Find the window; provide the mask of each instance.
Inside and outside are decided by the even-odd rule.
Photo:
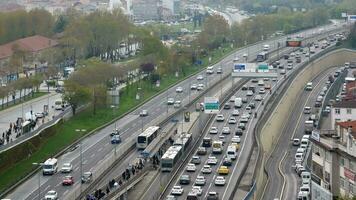
[[[354,161],[350,161],[349,164],[349,169],[354,172],[356,172],[356,163]]]
[[[348,108],[347,110],[347,114],[352,114],[352,109]]]
[[[335,114],[340,114],[340,109],[338,108],[335,109]]]
[[[331,161],[332,158],[331,153],[328,151],[326,151],[325,158],[326,156],[326,161],[331,162],[332,160]]]
[[[350,182],[349,185],[350,193],[355,194],[356,194],[356,188],[354,184]]]
[[[339,161],[340,161],[340,166],[345,166],[345,159],[341,157]]]
[[[340,177],[340,187],[344,189],[346,189],[346,183],[344,178]]]
[[[325,171],[325,181],[328,183],[330,183],[330,173],[329,173]]]

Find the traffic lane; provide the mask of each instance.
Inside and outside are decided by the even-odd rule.
[[[287,178],[286,181],[285,198],[289,199],[296,198],[299,186],[298,181],[298,177],[291,163],[294,163],[294,156],[296,152],[297,147],[292,146],[292,147],[288,149],[288,153],[282,168]],[[304,114],[303,115],[304,105],[311,106],[312,102],[315,100],[328,78],[328,77],[335,69],[330,69],[317,76],[313,81],[313,83],[317,82],[313,88],[313,90],[309,92],[303,91],[303,93],[308,97],[304,98],[300,98],[299,105],[300,105],[294,114],[298,119],[300,116],[309,117]],[[291,128],[298,127],[296,137],[300,139],[304,134],[304,124],[295,119],[294,124],[291,124]]]

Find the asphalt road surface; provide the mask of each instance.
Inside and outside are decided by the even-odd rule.
[[[100,166],[105,158],[109,155],[114,153],[115,146],[111,144],[109,134],[116,126],[121,132],[121,137],[124,143],[138,135],[141,132],[142,124],[146,127],[157,124],[157,122],[163,119],[174,112],[175,108],[169,107],[167,112],[167,106],[166,102],[168,97],[172,97],[176,100],[181,100],[183,105],[188,103],[189,99],[197,95],[197,92],[190,92],[190,85],[197,82],[196,75],[181,82],[175,87],[170,88],[165,92],[155,97],[136,110],[117,121],[94,134],[86,138],[81,142],[82,150],[82,163],[83,171],[98,171]],[[74,178],[75,182],[74,186],[64,187],[61,184],[64,175],[58,173],[52,176],[42,176],[40,172],[23,183],[9,194],[6,198],[15,199],[38,199],[38,177],[40,177],[41,197],[50,190],[54,190],[58,192],[60,199],[65,199],[68,194],[74,192],[73,190],[78,188],[80,177],[80,143],[78,147],[62,155],[58,158],[59,168],[66,162],[71,162],[73,166],[74,170],[71,174]],[[251,46],[240,50],[224,59],[214,66],[216,71],[217,66],[222,66],[223,70],[227,72],[231,70],[232,61],[236,54],[240,56],[248,50],[250,56],[255,57],[262,49],[263,44],[269,44],[272,50],[276,48],[279,41],[283,46],[286,40],[286,36],[274,40],[270,40],[263,43]],[[320,27],[304,31],[298,34],[308,37],[311,35],[316,35],[322,32],[333,29],[340,28],[339,25],[327,25],[321,29]],[[219,80],[220,76],[213,76],[215,75],[206,76],[205,71],[198,74],[203,75],[205,80],[201,81],[204,84],[210,86],[214,82]],[[141,119],[138,114],[143,109],[148,110],[149,115]],[[175,90],[180,85],[183,89],[183,93],[178,94]],[[117,151],[124,151],[125,145],[117,145]],[[76,127],[79,129],[85,129],[85,127]],[[100,174],[94,174],[97,176]]]

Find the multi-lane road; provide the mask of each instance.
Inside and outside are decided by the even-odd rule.
[[[157,124],[169,115],[175,112],[175,109],[171,107],[167,108],[166,102],[168,97],[172,97],[176,100],[181,100],[183,105],[198,95],[198,92],[194,92],[190,91],[190,85],[197,82],[197,75],[203,75],[205,80],[201,81],[207,88],[219,80],[221,76],[207,76],[204,71],[181,82],[177,86],[183,87],[183,93],[177,94],[175,90],[176,87],[171,88],[159,95],[158,95],[134,111],[94,134],[84,139],[77,146],[82,148],[73,148],[58,158],[60,168],[66,162],[71,162],[74,168],[72,175],[75,180],[80,180],[80,161],[82,160],[83,171],[93,171],[96,178],[99,174],[94,173],[102,170],[103,160],[108,156],[114,153],[114,146],[110,144],[110,140],[109,133],[113,130],[115,126],[120,130],[123,143],[130,143],[134,142],[135,138],[141,131],[141,123],[146,127]],[[66,199],[67,195],[71,194],[78,191],[80,183],[76,181],[75,185],[70,187],[63,187],[61,184],[64,175],[58,173],[52,176],[43,176],[38,174],[30,178],[10,193],[7,197],[13,199],[38,199],[38,185],[32,183],[37,183],[38,175],[40,178],[41,196],[50,190],[56,190],[61,199]],[[248,47],[249,57],[254,58],[261,50],[263,44],[269,44],[272,50],[276,48],[278,43],[285,44],[286,36],[278,38]],[[215,65],[216,69],[220,65],[225,72],[231,71],[232,61],[236,54],[241,55],[246,52],[246,48],[240,50],[224,59]],[[298,34],[305,37],[309,37],[320,33],[320,28],[314,28]],[[340,28],[340,25],[328,25],[323,28],[322,32],[334,29]],[[143,109],[148,110],[149,115],[141,119],[138,114]],[[124,151],[127,145],[117,145],[117,151]],[[77,129],[84,129],[87,127],[76,127],[73,132]]]

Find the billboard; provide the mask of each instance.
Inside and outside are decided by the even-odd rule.
[[[219,113],[219,99],[216,97],[205,97],[204,100],[204,112],[207,114],[215,114]]]
[[[287,40],[286,42],[286,46],[289,47],[301,47],[302,43],[302,41],[301,40],[293,39],[291,40]]]
[[[235,64],[234,67],[233,71],[242,71],[246,70],[246,64],[242,63],[237,63],[239,64]]]
[[[348,15],[348,20],[351,21],[356,21],[356,15]]]

